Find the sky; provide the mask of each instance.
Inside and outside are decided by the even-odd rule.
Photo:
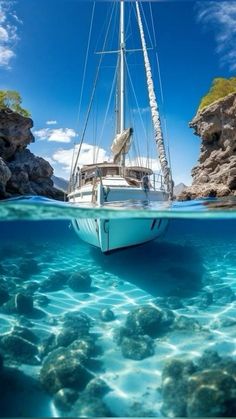
[[[108,33],[105,51],[117,50],[118,32],[119,2],[64,0],[0,0],[0,89],[19,90],[23,100],[23,106],[30,111],[34,124],[35,143],[30,146],[32,152],[47,159],[52,165],[57,176],[68,178],[75,144],[80,141],[99,60],[101,56],[98,52],[103,50],[107,27]],[[199,156],[200,142],[188,125],[196,113],[201,98],[209,89],[214,77],[235,77],[236,69],[236,1],[177,1],[144,1],[140,4],[153,75],[166,143],[170,152],[173,175],[176,184],[180,182],[191,185],[191,170],[196,164]],[[92,162],[94,158],[105,160],[110,159],[110,147],[115,131],[115,74],[117,62],[117,54],[104,54],[102,60],[97,87],[79,161],[80,165]],[[152,132],[142,54],[138,52],[127,52],[126,88],[126,127],[134,126],[134,143],[128,159],[133,163],[137,162],[137,156],[148,157],[156,170],[156,152]],[[140,48],[140,40],[133,3],[126,2],[126,46],[128,50]],[[159,60],[161,83],[158,74],[157,55]]]

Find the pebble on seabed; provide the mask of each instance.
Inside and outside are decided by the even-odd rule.
[[[115,316],[114,312],[110,309],[109,308],[105,308],[100,311],[100,317],[102,321],[106,322],[110,322],[115,320]]]

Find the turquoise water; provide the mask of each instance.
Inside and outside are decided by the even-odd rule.
[[[0,417],[114,416],[119,417],[190,416],[236,416],[236,410],[232,395],[236,388],[236,283],[236,200],[209,200],[169,204],[153,207],[131,203],[128,209],[121,202],[114,208],[73,207],[66,203],[56,203],[47,199],[30,198],[0,202],[0,351],[3,367],[0,361]],[[164,237],[158,241],[106,255],[79,240],[71,227],[71,218],[88,217],[126,217],[160,217],[169,219],[169,227]],[[181,360],[183,366],[191,360],[194,366],[192,372],[179,373],[173,366],[173,359]],[[223,371],[230,381],[223,385],[219,377]],[[209,375],[209,385],[202,383],[206,369]],[[193,383],[200,382],[201,391],[191,387]],[[187,395],[186,386],[191,388],[191,397]],[[216,352],[221,359],[215,362]],[[214,397],[208,393],[214,389]],[[230,373],[225,369],[230,364]],[[214,351],[203,355],[206,350]]]

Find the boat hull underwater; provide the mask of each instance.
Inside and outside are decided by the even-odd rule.
[[[88,218],[84,219],[73,219],[72,224],[78,236],[84,241],[92,245],[100,248],[102,252],[106,253],[114,250],[142,244],[156,239],[162,236],[165,232],[168,225],[168,221],[164,219],[152,218],[143,218],[121,218],[99,219]],[[147,194],[142,189],[134,188],[116,188],[109,187],[109,194],[105,191],[106,200],[104,203],[104,187],[99,185],[96,194],[96,203],[99,208],[103,207],[114,208],[121,205],[121,203],[125,203],[124,209],[129,209],[128,204],[134,204],[139,206],[144,205],[148,205]],[[87,187],[84,191],[80,189],[76,195],[74,193],[73,202],[77,204],[84,204],[92,202],[92,190]],[[149,191],[148,196],[152,202],[166,201],[168,196],[164,191]]]
[[[79,237],[84,241],[92,245],[100,248],[103,253],[107,253],[111,251],[132,246],[134,246],[148,242],[156,239],[164,234],[168,225],[168,221],[163,219],[129,219],[74,219],[72,222],[74,228]]]

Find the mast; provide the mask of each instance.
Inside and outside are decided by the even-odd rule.
[[[124,133],[123,132],[125,128],[125,5],[124,0],[121,0],[120,3],[120,57],[119,80],[119,109],[118,116],[119,120],[117,125],[119,130],[118,134]],[[126,165],[125,164],[125,154],[123,151],[121,162],[122,166]]]
[[[155,93],[153,80],[152,77],[151,67],[148,55],[145,38],[143,26],[140,11],[139,4],[136,0],[136,9],[141,40],[144,58],[149,99],[154,130],[155,139],[157,146],[161,167],[163,173],[164,179],[165,184],[167,185],[167,189],[171,196],[173,192],[173,186],[171,172],[166,155],[164,140],[162,130],[159,112],[157,101]]]

